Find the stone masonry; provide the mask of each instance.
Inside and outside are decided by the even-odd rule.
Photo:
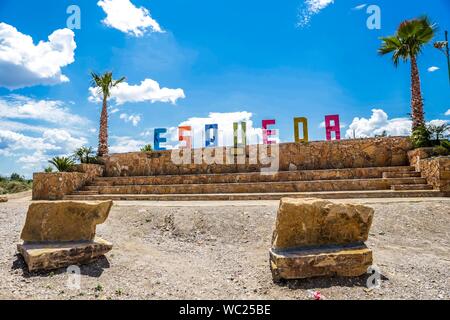
[[[74,172],[42,173],[33,173],[33,183],[32,200],[62,200],[64,196],[72,192],[81,188],[96,177],[103,176],[104,171],[104,167],[100,165],[88,164],[75,165]]]
[[[294,167],[298,170],[307,170],[353,168],[401,166],[408,165],[407,152],[412,149],[409,139],[404,137],[390,137],[388,138],[379,138],[331,141],[310,142],[306,144],[298,143],[283,143],[279,145],[280,151],[279,171],[287,171]],[[105,168],[105,176],[111,177],[124,176],[182,175],[189,174],[215,174],[245,172],[258,172],[266,165],[256,164],[249,164],[247,159],[246,164],[226,164],[225,152],[224,148],[219,148],[224,156],[222,164],[194,164],[194,155],[192,155],[192,165],[176,165],[171,160],[171,151],[157,151],[150,153],[139,152],[120,154],[114,154],[104,158]],[[248,145],[245,152],[248,159],[249,153]]]
[[[111,201],[91,203],[81,202],[42,202],[32,203],[29,208],[25,224],[21,234],[21,239],[25,241],[17,246],[18,251],[23,257],[30,271],[54,269],[87,263],[103,255],[112,249],[112,244],[96,236],[96,225],[103,223],[107,218],[113,203]]]
[[[343,204],[317,199],[301,199],[283,198],[280,203],[270,253],[270,265],[274,281],[324,276],[359,276],[367,272],[368,267],[372,265],[372,253],[363,242],[367,240],[372,221],[374,212],[372,208],[362,205],[347,203]]]

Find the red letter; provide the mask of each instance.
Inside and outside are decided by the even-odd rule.
[[[192,140],[191,136],[184,136],[184,132],[191,132],[191,126],[181,126],[183,127],[179,127],[179,141],[182,142],[186,142],[185,146],[184,147],[180,146],[180,148],[184,148],[191,149],[192,147]]]
[[[336,140],[340,140],[340,124],[339,115],[329,115],[325,117],[326,137],[327,141],[331,141],[332,139],[332,132],[335,132],[335,136]]]
[[[267,139],[269,138],[269,136],[275,135],[276,133],[275,131],[269,130],[266,128],[270,125],[275,125],[277,121],[273,120],[263,120],[262,123],[263,140],[263,144],[266,145],[275,143],[275,141]]]

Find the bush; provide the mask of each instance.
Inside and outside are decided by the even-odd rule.
[[[78,161],[82,164],[89,164],[97,161],[97,157],[93,157],[94,152],[92,147],[84,147],[83,145],[83,147],[76,149],[74,152],[73,158]]]
[[[441,142],[441,146],[446,149],[450,152],[450,141],[448,140],[444,140],[442,141]]]
[[[9,180],[14,181],[18,181],[22,182],[25,181],[25,178],[16,173],[12,173]]]
[[[53,167],[49,166],[45,168],[44,167],[44,172],[47,173],[52,173],[53,171]]]
[[[55,166],[56,169],[60,172],[70,172],[73,168],[75,164],[75,163],[71,158],[67,157],[54,157],[53,159],[49,160],[49,163]]]
[[[141,148],[141,152],[152,152],[153,150],[152,146],[149,144],[145,145],[145,146]]]
[[[26,191],[30,189],[30,187],[27,182],[14,181],[10,181],[6,184],[5,188],[8,194],[9,193],[16,193]]]
[[[26,191],[31,189],[32,185],[32,183],[28,181],[27,181],[8,180],[10,181],[4,181],[0,182],[0,194],[4,194],[15,193]]]
[[[432,146],[431,137],[431,133],[427,126],[423,125],[416,128],[412,133],[411,140],[414,147],[415,148],[428,147]]]
[[[449,150],[448,150],[444,147],[440,145],[433,148],[433,155],[436,156],[446,156],[450,154]]]

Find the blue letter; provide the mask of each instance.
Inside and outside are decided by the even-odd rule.
[[[205,145],[207,147],[216,147],[218,146],[218,142],[217,138],[218,134],[218,124],[208,124],[210,125],[205,125],[205,134],[206,138]],[[211,138],[211,130],[213,130],[213,135]]]
[[[160,147],[160,143],[164,143],[167,141],[166,138],[164,138],[159,135],[164,134],[167,132],[167,129],[163,128],[158,128],[160,129],[155,129],[154,134],[154,145],[155,151],[162,151],[167,149],[163,147]]]

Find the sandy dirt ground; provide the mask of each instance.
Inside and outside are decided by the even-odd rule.
[[[322,278],[291,281],[278,284],[273,283],[268,261],[268,251],[278,205],[277,201],[160,203],[154,202],[116,202],[106,223],[98,227],[96,234],[114,243],[114,249],[104,257],[89,265],[82,266],[81,288],[72,290],[67,284],[70,278],[65,269],[48,272],[29,273],[22,258],[17,255],[16,248],[29,204],[29,193],[11,198],[9,202],[0,204],[0,299],[309,299],[311,290],[319,290],[326,299],[450,299],[450,199],[410,199],[358,200],[375,208],[374,222],[367,245],[373,249],[375,263],[382,272],[381,289],[368,290],[366,286],[367,275],[357,278]]]

